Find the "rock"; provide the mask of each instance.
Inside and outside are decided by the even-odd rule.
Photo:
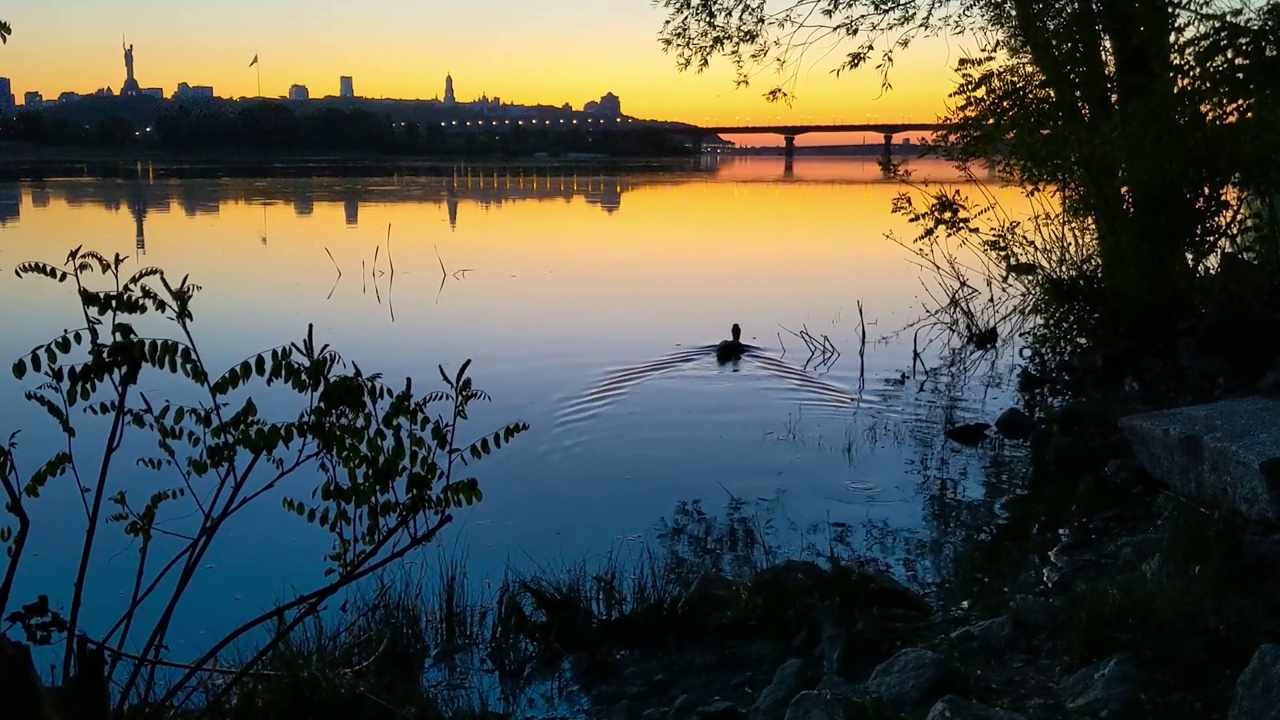
[[[909,588],[888,573],[864,562],[841,566],[837,573],[852,571],[856,587],[849,589],[863,596],[865,605],[879,609],[897,609],[924,616],[931,616],[934,608],[924,597]]]
[[[699,720],[740,720],[746,718],[746,713],[733,703],[722,700],[717,701],[698,709],[694,712],[694,716]]]
[[[944,438],[966,446],[977,446],[987,438],[987,430],[991,428],[991,424],[981,422],[953,426],[944,431]]]
[[[1017,408],[1009,408],[996,419],[995,426],[997,432],[1007,439],[1021,441],[1029,439],[1038,427],[1035,420],[1023,411]]]
[[[804,692],[796,695],[786,710],[785,720],[865,720],[872,716],[870,707],[863,695],[855,686],[836,676],[826,676],[814,691]]]
[[[1280,720],[1280,645],[1263,645],[1256,652],[1251,661],[1236,683],[1235,694],[1227,720]]]
[[[1068,709],[1091,720],[1120,717],[1133,710],[1139,699],[1137,672],[1124,655],[1117,655],[1106,661],[1083,669],[1067,678],[1060,687]]]
[[[718,572],[707,571],[700,574],[678,605],[678,610],[683,613],[689,613],[699,615],[715,615],[719,611],[740,604],[742,589],[737,583]]]
[[[680,695],[674,703],[671,708],[669,717],[673,720],[683,720],[693,717],[694,707],[694,701],[687,695]]]
[[[859,697],[860,693],[857,687],[845,680],[835,675],[827,675],[819,684],[815,690],[821,693],[825,693],[836,697],[847,698],[854,698]]]
[[[639,715],[630,701],[623,700],[609,710],[607,717],[611,720],[635,720]]]
[[[1010,654],[1021,650],[1022,639],[1013,619],[1007,616],[1003,616],[963,628],[954,632],[951,636],[953,640],[974,646],[979,650],[998,655]]]
[[[654,708],[644,712],[641,716],[640,720],[665,720],[672,715],[670,709],[664,708]]]
[[[1133,460],[1126,458],[1120,458],[1109,461],[1105,469],[1105,474],[1108,480],[1115,483],[1132,484],[1142,480],[1141,468]]]
[[[876,668],[864,686],[866,690],[876,695],[892,708],[903,710],[920,706],[935,699],[941,694],[954,675],[953,669],[946,659],[931,651],[919,648],[909,648],[898,652]]]
[[[1250,397],[1129,416],[1120,419],[1120,427],[1131,444],[1139,462],[1148,473],[1170,485],[1177,493],[1240,512],[1249,517],[1269,522],[1280,521],[1280,458],[1276,458],[1276,448],[1280,446],[1280,400],[1257,397]]]
[[[804,661],[798,658],[792,658],[776,671],[772,682],[761,694],[748,713],[751,720],[781,720],[786,715],[788,706],[802,687],[804,671]]]
[[[929,712],[926,720],[1026,720],[1020,714],[979,704],[953,696],[948,696],[943,698],[934,705]]]
[[[1048,631],[1054,623],[1055,611],[1052,603],[1042,598],[1027,595],[1016,598],[1010,605],[1010,616],[1016,625],[1020,627],[1024,633],[1035,634]]]
[[[1255,389],[1259,394],[1275,398],[1280,396],[1280,371],[1273,371],[1266,374],[1257,384]]]
[[[826,603],[816,609],[815,614],[820,625],[820,646],[822,658],[823,676],[840,675],[845,663],[845,655],[848,642],[848,630],[840,618],[839,610],[834,603]]]
[[[833,703],[822,693],[814,691],[799,693],[790,703],[785,714],[785,720],[830,720],[839,716],[831,712]]]
[[[797,596],[808,595],[813,587],[827,578],[827,572],[813,561],[787,560],[765,569],[758,574],[753,583],[757,588],[774,587]]]
[[[829,693],[817,691],[809,691],[798,694],[787,708],[785,720],[860,720],[868,715],[865,705],[859,701],[851,698],[838,696]]]
[[[1114,542],[1114,554],[1118,563],[1124,566],[1140,565],[1158,554],[1165,544],[1165,540],[1162,536],[1154,534],[1144,534],[1120,538]]]

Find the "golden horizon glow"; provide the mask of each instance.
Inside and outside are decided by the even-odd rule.
[[[427,99],[442,96],[445,73],[452,73],[458,99],[464,102],[485,94],[513,103],[580,106],[609,92],[619,95],[626,115],[707,125],[791,123],[930,122],[943,110],[957,50],[939,41],[922,42],[899,57],[892,74],[893,90],[882,94],[877,72],[870,68],[836,78],[830,71],[839,63],[839,50],[806,65],[798,74],[792,106],[768,103],[761,94],[777,80],[763,72],[750,88],[735,88],[729,64],[718,61],[704,74],[677,72],[674,58],[662,53],[657,37],[664,15],[644,0],[605,4],[587,0],[564,0],[536,5],[508,0],[446,0],[430,5],[385,0],[360,3],[359,14],[317,12],[313,4],[297,0],[271,0],[176,6],[156,0],[118,0],[113,3],[69,0],[4,9],[5,18],[15,29],[8,45],[0,51],[0,74],[10,76],[18,101],[31,89],[50,99],[65,91],[87,93],[106,86],[118,91],[125,77],[119,33],[134,47],[137,79],[143,87],[161,87],[168,97],[179,82],[211,86],[220,97],[256,96],[260,69],[263,97],[283,97],[292,83],[307,85],[313,98],[337,94],[339,76],[352,75],[357,96],[375,98]],[[480,25],[498,16],[502,25]],[[256,54],[260,67],[248,67]]]

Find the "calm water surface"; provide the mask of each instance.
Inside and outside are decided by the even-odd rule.
[[[60,263],[72,246],[124,253],[204,286],[195,306],[197,335],[210,366],[228,366],[250,354],[300,337],[312,321],[319,337],[365,368],[435,383],[437,363],[454,368],[471,357],[476,383],[495,398],[472,415],[475,435],[518,418],[533,426],[518,442],[477,466],[486,500],[460,517],[452,536],[467,548],[474,575],[494,577],[506,563],[548,562],[605,550],[646,533],[679,500],[772,497],[781,491],[790,518],[883,522],[907,530],[925,523],[920,456],[931,452],[977,466],[976,457],[940,446],[942,415],[988,420],[1005,405],[999,392],[941,393],[898,378],[911,368],[911,335],[894,336],[920,312],[921,280],[906,251],[883,236],[911,232],[889,209],[899,186],[881,181],[871,160],[800,159],[789,174],[779,158],[741,158],[689,173],[603,175],[555,168],[514,172],[459,168],[453,177],[321,180],[57,181],[0,187],[0,302],[5,307],[0,353],[7,363],[77,320],[68,286],[13,276],[13,265],[32,258]],[[175,650],[235,623],[288,589],[315,584],[325,540],[267,502],[229,530],[186,609]],[[17,598],[68,586],[82,538],[80,501],[62,483],[36,504],[33,552],[22,568]],[[22,429],[22,458],[31,466],[58,446],[52,423],[21,396],[30,387],[5,373],[0,385],[0,434]],[[96,603],[86,610],[90,626],[116,616],[135,559],[111,533],[95,556]],[[721,367],[706,346],[726,337],[734,321],[762,352]],[[800,341],[783,330],[805,328],[844,351],[837,361],[814,367]],[[858,358],[860,300],[873,344]],[[944,166],[916,165],[924,176],[955,179]]]

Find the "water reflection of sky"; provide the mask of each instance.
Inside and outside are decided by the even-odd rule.
[[[911,367],[910,338],[870,345],[862,367],[855,349],[861,300],[873,341],[915,318],[920,287],[914,268],[883,233],[907,229],[888,209],[899,187],[880,181],[873,160],[802,159],[787,173],[780,158],[743,158],[690,174],[574,174],[563,169],[494,172],[492,168],[461,168],[445,177],[313,180],[63,181],[0,187],[0,301],[6,309],[0,355],[10,360],[76,320],[67,286],[14,278],[12,267],[25,259],[59,261],[76,245],[133,255],[204,286],[194,310],[208,363],[219,367],[298,336],[314,321],[318,336],[367,368],[433,382],[437,362],[452,367],[471,357],[476,380],[495,400],[472,415],[476,434],[520,418],[533,430],[479,468],[486,500],[451,531],[464,541],[477,574],[497,573],[503,564],[604,551],[618,538],[644,533],[681,498],[767,497],[784,490],[789,515],[803,519],[882,520],[900,528],[920,526],[919,441],[930,443],[943,412],[987,420],[1002,407],[978,395],[945,402],[893,380]],[[233,526],[186,610],[188,643],[268,602],[288,586],[314,583],[321,543],[305,526],[268,503]],[[22,571],[18,598],[73,568],[81,537],[65,519],[83,517],[78,498],[53,488],[36,509],[38,531]],[[56,442],[51,425],[20,400],[24,384],[0,382],[1,434],[20,428],[27,465]],[[133,557],[110,542],[95,557],[102,603],[88,610],[91,623],[108,616],[129,581],[114,575]],[[829,335],[844,356],[818,372],[804,369],[806,352],[782,327]],[[745,340],[763,348],[734,366],[720,366],[703,346],[725,337],[732,322],[742,323]],[[910,420],[924,417],[934,424],[909,432]],[[165,380],[143,389],[166,392]]]

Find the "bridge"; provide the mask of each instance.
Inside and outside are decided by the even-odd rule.
[[[698,131],[705,135],[738,134],[771,134],[783,136],[785,143],[785,155],[787,159],[794,158],[795,138],[799,135],[810,133],[845,133],[854,132],[883,134],[886,148],[891,146],[894,135],[910,132],[939,132],[951,127],[947,124],[929,123],[854,123],[850,124],[800,125],[742,126],[698,127]]]

